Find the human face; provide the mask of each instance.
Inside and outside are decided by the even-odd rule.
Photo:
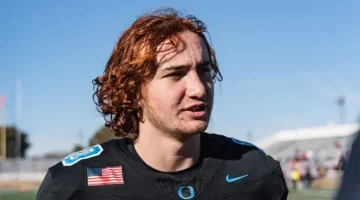
[[[158,62],[164,60],[159,67],[153,79],[147,85],[144,94],[144,100],[142,100],[144,123],[149,123],[154,127],[164,133],[180,139],[184,139],[195,134],[200,133],[206,129],[208,125],[213,105],[213,97],[214,92],[211,71],[210,57],[207,49],[202,39],[194,33],[189,31],[185,31],[179,34],[179,36],[185,44],[185,49],[176,55],[170,51],[161,53],[157,57]],[[165,42],[159,46],[160,50],[169,48]],[[180,48],[184,48],[180,44]]]

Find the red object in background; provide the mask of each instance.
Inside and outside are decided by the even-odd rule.
[[[0,107],[5,107],[5,95],[0,95]]]
[[[303,152],[301,156],[302,159],[307,159],[307,155],[306,152]]]
[[[334,147],[337,149],[341,148],[341,145],[339,141],[337,140],[335,141],[334,142]]]

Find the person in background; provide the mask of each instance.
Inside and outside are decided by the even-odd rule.
[[[350,156],[344,168],[344,173],[341,185],[340,186],[339,190],[335,199],[338,200],[359,200],[360,198],[360,129],[356,134],[356,136],[351,148]]]

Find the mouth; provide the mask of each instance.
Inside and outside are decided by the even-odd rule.
[[[184,110],[184,113],[190,117],[196,119],[206,117],[208,112],[207,113],[208,108],[206,104],[197,104],[199,105],[194,105]]]
[[[207,110],[207,106],[205,104],[201,104],[199,105],[193,106],[186,110],[188,110],[192,112],[197,112],[206,111]]]

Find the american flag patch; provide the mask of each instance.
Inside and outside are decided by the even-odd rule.
[[[124,184],[123,173],[123,171],[122,166],[114,166],[116,167],[96,168],[87,168],[87,174],[88,186],[98,186],[107,185]]]

